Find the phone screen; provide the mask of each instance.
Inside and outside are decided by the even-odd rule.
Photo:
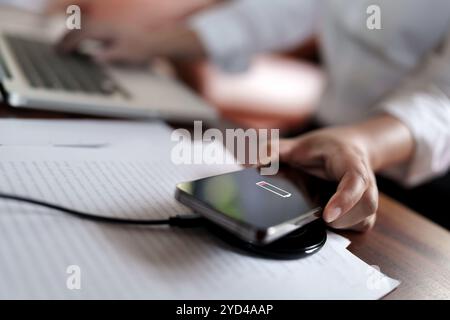
[[[178,187],[197,201],[235,220],[260,229],[267,229],[273,226],[281,224],[309,213],[321,205],[314,188],[310,187],[311,178],[296,170],[280,170],[279,174],[272,176],[262,176],[257,169],[253,168],[179,184]]]

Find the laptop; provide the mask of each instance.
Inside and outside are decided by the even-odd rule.
[[[177,122],[185,122],[195,120],[213,120],[217,118],[217,113],[196,95],[183,85],[168,77],[154,73],[149,70],[99,65],[86,55],[80,54],[65,55],[57,52],[52,42],[34,35],[19,34],[0,32],[0,82],[5,99],[11,107],[21,107],[114,117],[139,118],[154,117]]]

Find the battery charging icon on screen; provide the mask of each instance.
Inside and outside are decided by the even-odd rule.
[[[284,190],[265,181],[260,181],[256,183],[256,185],[273,193],[281,197],[286,198],[290,197],[291,195],[292,194]]]

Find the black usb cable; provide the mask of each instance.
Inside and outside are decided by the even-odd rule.
[[[205,219],[195,214],[177,215],[166,219],[154,219],[150,220],[140,219],[131,219],[111,217],[96,215],[71,209],[58,205],[35,199],[6,193],[0,193],[0,199],[22,202],[44,207],[55,210],[80,218],[98,222],[117,224],[142,225],[152,226],[163,225],[173,226],[183,228],[187,228],[196,227],[202,225]]]

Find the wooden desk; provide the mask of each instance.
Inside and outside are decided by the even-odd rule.
[[[401,281],[400,286],[384,298],[389,299],[450,299],[450,232],[405,207],[387,196],[381,195],[376,226],[370,232],[363,234],[358,234],[350,232],[339,232],[351,240],[350,251],[369,264],[378,266],[381,271],[392,277]]]
[[[450,233],[444,229],[403,206],[387,196],[381,195],[377,222],[373,230],[364,234],[349,232],[339,232],[352,241],[349,250],[369,264],[378,266],[382,272],[402,282],[398,288],[385,297],[385,299],[450,299]],[[0,103],[0,117],[33,118],[77,118],[77,116],[46,112],[12,109]]]

